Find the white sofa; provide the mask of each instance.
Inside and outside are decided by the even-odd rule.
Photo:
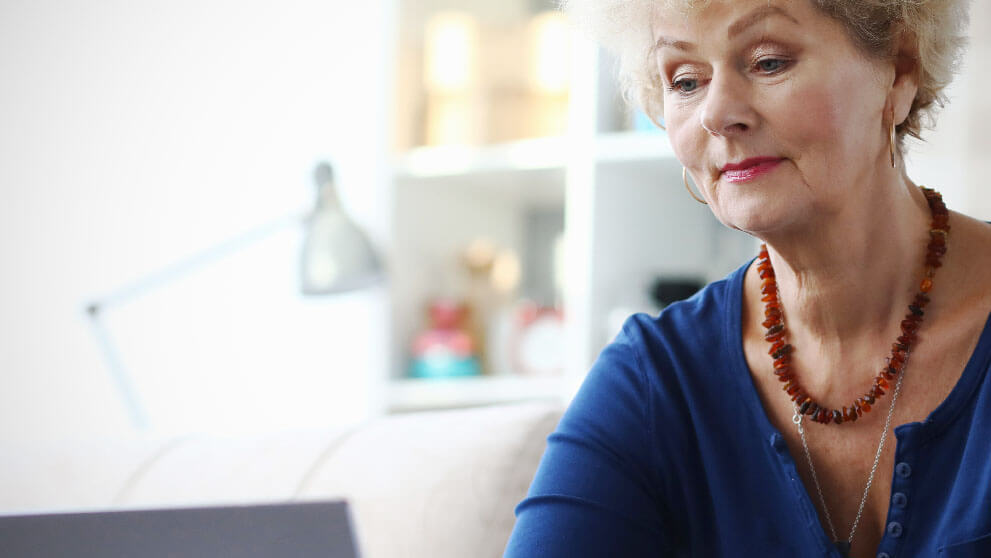
[[[99,440],[61,444],[3,444],[0,448],[0,513],[80,509],[137,508],[344,498],[350,501],[359,542],[364,558],[476,558],[501,556],[514,522],[513,508],[524,496],[545,447],[546,437],[557,424],[563,409],[550,403],[526,403],[461,410],[437,411],[384,417],[347,431],[300,431],[241,438],[190,437],[162,440]]]

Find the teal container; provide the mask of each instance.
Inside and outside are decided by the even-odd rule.
[[[434,355],[426,358],[416,358],[411,363],[409,375],[414,378],[447,378],[477,376],[482,373],[477,357],[451,357]]]

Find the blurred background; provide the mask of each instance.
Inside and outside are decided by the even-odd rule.
[[[624,106],[614,86],[614,61],[570,30],[550,2],[534,0],[223,1],[0,1],[0,440],[209,432],[224,433],[346,425],[384,414],[534,399],[568,401],[596,355],[632,311],[653,312],[736,268],[755,253],[751,239],[725,229],[686,193],[664,132]],[[911,147],[909,169],[915,181],[941,189],[950,208],[991,220],[991,189],[986,185],[991,109],[984,98],[991,83],[980,62],[991,56],[991,7],[976,2],[972,16],[973,43],[936,132]]]

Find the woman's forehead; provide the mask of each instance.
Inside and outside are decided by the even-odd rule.
[[[662,0],[662,4],[654,4],[651,16],[651,28],[655,41],[665,31],[688,32],[710,40],[729,38],[761,23],[778,19],[794,24],[813,23],[818,20],[811,12],[815,9],[808,0]]]

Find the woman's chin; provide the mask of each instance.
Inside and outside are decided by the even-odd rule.
[[[717,217],[725,226],[762,238],[766,235],[783,232],[792,231],[803,222],[808,220],[803,217],[799,207],[780,198],[776,199],[767,199],[763,196],[741,196],[717,211]]]

